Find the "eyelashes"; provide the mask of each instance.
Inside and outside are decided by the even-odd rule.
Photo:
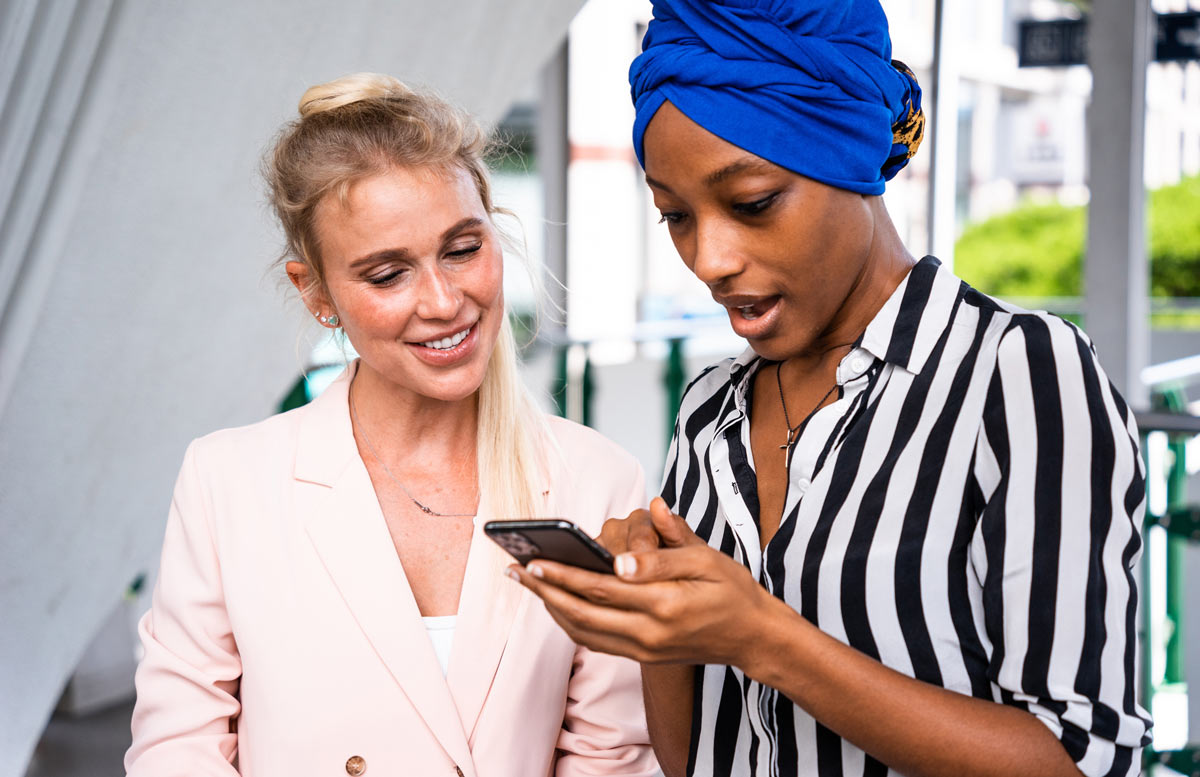
[[[372,286],[383,287],[389,286],[397,282],[410,271],[407,267],[395,267],[380,275],[364,277],[365,281]],[[454,261],[462,262],[470,259],[484,247],[482,241],[472,245],[446,252],[445,256]]]
[[[743,216],[756,216],[764,213],[773,205],[779,196],[780,192],[773,192],[763,197],[747,202],[734,203],[729,207],[737,214]],[[687,219],[688,215],[682,211],[666,210],[660,212],[659,224],[665,223],[669,226],[679,225]]]
[[[482,247],[482,242],[480,242],[468,247],[448,252],[447,255],[452,257],[461,258],[465,258],[479,251]]]
[[[737,212],[747,215],[757,215],[763,212],[771,206],[778,196],[778,191],[756,200],[745,203],[738,203],[733,205],[733,209]]]

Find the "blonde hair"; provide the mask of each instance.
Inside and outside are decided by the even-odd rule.
[[[397,168],[461,169],[471,177],[488,214],[506,213],[492,202],[489,174],[484,160],[489,150],[487,135],[475,119],[431,92],[417,90],[387,75],[359,72],[307,89],[299,103],[299,118],[284,127],[263,164],[271,203],[282,225],[286,243],[284,256],[308,265],[310,281],[308,292],[328,297],[315,218],[318,204],[331,195],[345,203],[350,187],[359,180]],[[519,376],[517,349],[508,315],[503,316],[500,332],[479,391],[476,452],[480,490],[497,516],[518,518],[536,516],[543,502],[536,488],[545,472],[545,450],[550,440],[545,419]]]

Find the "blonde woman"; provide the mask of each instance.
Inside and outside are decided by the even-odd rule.
[[[579,648],[554,624],[538,600],[502,575],[508,557],[480,532],[488,519],[564,515],[596,534],[606,516],[626,514],[644,499],[642,472],[632,458],[590,430],[541,415],[521,385],[502,293],[502,255],[483,157],[485,136],[471,119],[439,99],[384,76],[361,73],[309,89],[300,102],[300,118],[286,127],[266,165],[272,199],[287,239],[286,272],[311,314],[325,327],[342,330],[360,356],[316,402],[249,427],[220,431],[194,442],[187,451],[171,508],[153,606],[140,626],[145,655],[137,676],[138,697],[126,767],[129,775],[573,775],[658,773],[646,734],[637,664]]]

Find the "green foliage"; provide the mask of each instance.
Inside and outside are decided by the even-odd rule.
[[[957,242],[955,248],[955,272],[985,293],[1005,297],[1053,297],[1076,296],[1080,293],[1083,248],[1086,229],[1085,214],[1082,208],[1054,204],[1042,205],[1029,204],[967,228]]]
[[[1058,205],[1029,204],[967,228],[955,246],[955,272],[985,293],[1003,297],[1069,297],[1082,295],[1082,267],[1086,228],[1085,208]],[[1150,293],[1156,297],[1200,297],[1200,176],[1151,192],[1147,208],[1151,272]]]
[[[1150,234],[1151,277],[1151,295],[1156,296],[1185,297],[1200,297],[1200,176],[1186,179],[1175,185],[1154,191],[1150,197],[1148,212],[1148,230]]]

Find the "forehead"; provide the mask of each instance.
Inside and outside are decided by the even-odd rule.
[[[483,207],[479,193],[471,176],[462,167],[446,167],[392,168],[384,172],[350,182],[336,197],[329,197],[320,204],[328,206],[329,216],[368,218],[380,212],[418,210],[431,206],[467,208]]]
[[[777,165],[723,139],[693,121],[668,101],[663,104],[648,124],[643,139],[645,173],[649,183],[670,188],[673,182],[701,183],[705,186],[713,186],[741,174],[763,174],[788,172]]]
[[[318,204],[315,216],[317,230],[324,247],[332,252],[357,251],[383,243],[399,240],[414,244],[431,239],[464,217],[473,216],[486,220],[487,214],[474,180],[468,172],[458,167],[424,168],[395,168],[354,181],[341,192],[331,192]]]

